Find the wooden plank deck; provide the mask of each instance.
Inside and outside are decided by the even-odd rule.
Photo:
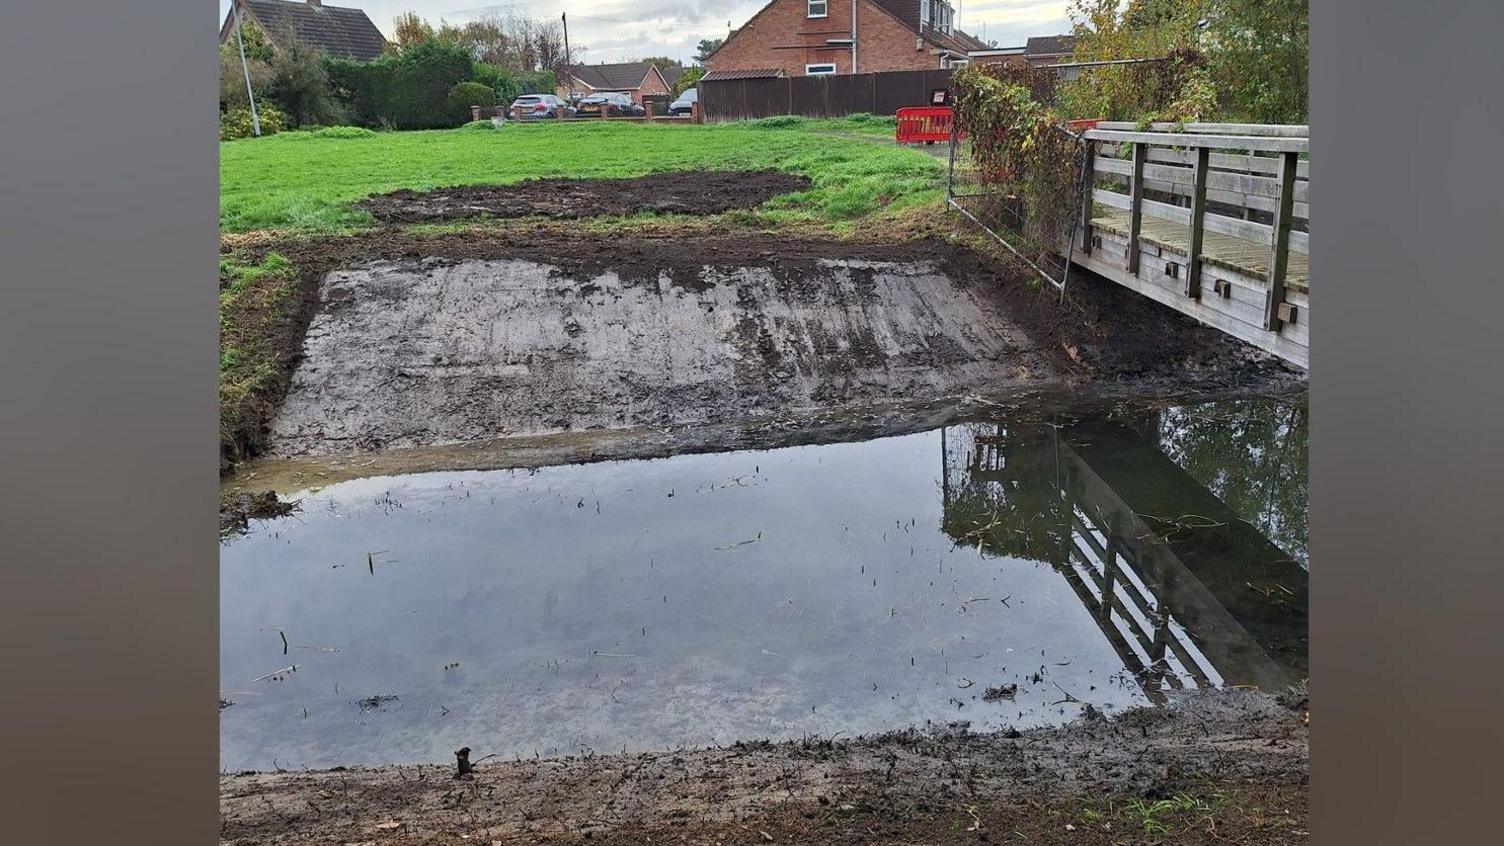
[[[1257,278],[1268,278],[1271,245],[1206,230],[1203,234],[1202,258],[1207,264],[1221,266],[1240,271]],[[1140,233],[1141,241],[1188,255],[1191,232],[1187,224],[1145,214],[1142,218]],[[1309,293],[1309,259],[1306,254],[1290,251],[1286,273],[1287,289],[1304,293]],[[1092,216],[1091,225],[1127,237],[1130,233],[1130,215],[1127,210],[1099,209]]]

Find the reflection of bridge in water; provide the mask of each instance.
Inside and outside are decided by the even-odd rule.
[[[1306,677],[1307,571],[1236,514],[1142,435],[1112,423],[1083,423],[1060,426],[985,423],[954,426],[942,431],[944,530],[958,542],[995,554],[1047,562],[1067,580],[1148,697],[1158,701],[1166,690],[1227,685],[1279,690]]]

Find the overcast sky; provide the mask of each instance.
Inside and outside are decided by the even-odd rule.
[[[662,54],[688,63],[700,38],[724,37],[729,26],[739,26],[765,4],[765,0],[514,0],[488,4],[483,0],[326,0],[328,5],[363,8],[379,29],[390,36],[395,16],[410,9],[436,25],[440,18],[459,23],[515,9],[537,18],[557,19],[561,12],[568,13],[571,48],[579,62],[615,62]],[[1068,33],[1067,0],[952,0],[958,7],[957,26],[974,35],[1004,46],[1020,46],[1028,36]],[[221,21],[229,8],[230,0],[219,0]]]

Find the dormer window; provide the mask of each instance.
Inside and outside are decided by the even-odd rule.
[[[943,0],[920,0],[920,17],[921,27],[927,25],[933,29],[947,33],[952,32],[954,15],[953,8]]]
[[[807,0],[807,18],[824,18],[828,16],[828,4],[829,0]]]

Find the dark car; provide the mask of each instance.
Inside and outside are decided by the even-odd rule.
[[[606,116],[604,117],[644,116],[646,113],[642,106],[635,103],[625,94],[617,92],[602,92],[582,98],[576,105],[576,114],[580,117]]]
[[[520,95],[511,105],[509,111],[513,118],[523,120],[554,119],[559,118],[561,108],[565,117],[572,117],[575,111],[560,98],[551,94]]]
[[[667,112],[671,115],[687,115],[692,113],[694,105],[697,101],[698,95],[698,89],[691,87],[680,94],[679,97],[669,104]]]

